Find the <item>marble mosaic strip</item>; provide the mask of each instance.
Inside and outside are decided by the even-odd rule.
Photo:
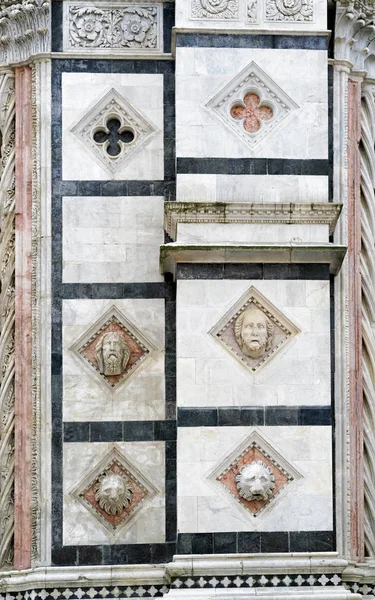
[[[169,592],[169,588],[165,585],[135,585],[133,586],[108,586],[69,588],[64,587],[60,588],[49,588],[35,589],[24,591],[20,591],[17,593],[8,593],[5,595],[0,594],[0,600],[82,600],[98,598],[100,599],[111,598],[120,598],[142,597],[147,598],[160,597]]]
[[[321,586],[325,587],[330,586],[337,586],[342,584],[341,574],[334,574],[287,574],[289,575],[281,574],[254,575],[249,576],[245,575],[240,576],[236,575],[219,576],[182,577],[174,579],[171,584],[172,588],[180,589],[203,588],[229,588],[233,587],[237,588],[268,587],[289,587],[293,586],[304,587]]]
[[[347,590],[349,590],[351,593],[360,594],[364,596],[371,596],[375,595],[375,585],[373,584],[366,583],[362,584],[360,584],[356,582],[350,582],[344,581],[343,584]]]

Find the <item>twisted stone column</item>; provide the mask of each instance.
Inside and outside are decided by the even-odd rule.
[[[14,411],[15,389],[14,377],[15,373],[14,347],[15,327],[15,101],[14,76],[12,72],[0,73],[0,131],[1,135],[0,208],[0,258],[1,280],[0,303],[0,363],[1,367],[0,382],[0,566],[12,565],[13,560],[14,506],[14,431],[15,415]]]
[[[364,434],[365,526],[365,548],[367,556],[375,558],[375,409],[375,297],[374,293],[375,285],[375,191],[375,103],[374,98],[375,86],[364,87],[361,106],[362,134],[360,146],[361,181],[361,266],[362,288],[362,331],[363,365]]]

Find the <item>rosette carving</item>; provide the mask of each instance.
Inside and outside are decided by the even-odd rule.
[[[68,49],[96,48],[101,49],[143,49],[158,50],[160,41],[159,27],[160,19],[160,7],[156,6],[152,7],[139,5],[134,5],[115,9],[104,3],[96,6],[90,6],[79,4],[70,5],[68,13],[69,27],[69,36]]]
[[[296,21],[309,22],[313,21],[314,4],[314,0],[267,0],[266,5],[266,17],[268,21]]]
[[[191,9],[191,14],[192,18],[215,19],[239,19],[239,0],[192,0]]]

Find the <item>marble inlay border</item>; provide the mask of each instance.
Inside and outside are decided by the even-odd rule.
[[[309,573],[295,574],[270,574],[253,575],[250,576],[245,574],[241,575],[199,576],[178,577],[172,580],[171,587],[175,589],[210,588],[237,588],[269,587],[273,588],[278,587],[289,587],[293,586],[302,587],[326,587],[342,585],[342,578],[340,574],[313,574]]]
[[[282,159],[278,158],[274,159],[260,158],[205,158],[179,157],[177,160],[177,174],[193,174],[248,175],[297,175],[328,176],[330,171],[330,165],[328,160],[324,159]]]
[[[256,48],[279,49],[323,50],[328,50],[328,35],[287,35],[259,34],[259,35],[239,33],[241,34],[228,33],[222,34],[215,32],[180,32],[175,29],[175,38],[176,46],[181,47],[200,47],[233,48]]]
[[[178,408],[178,427],[198,427],[243,426],[329,426],[332,424],[332,411],[331,406],[291,406],[263,407],[258,407],[209,408]]]

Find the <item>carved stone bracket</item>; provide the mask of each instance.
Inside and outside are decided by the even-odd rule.
[[[33,55],[50,51],[50,24],[49,20],[50,6],[50,0],[22,0],[21,3],[13,3],[6,7],[0,11],[0,64],[11,64],[28,60]]]

